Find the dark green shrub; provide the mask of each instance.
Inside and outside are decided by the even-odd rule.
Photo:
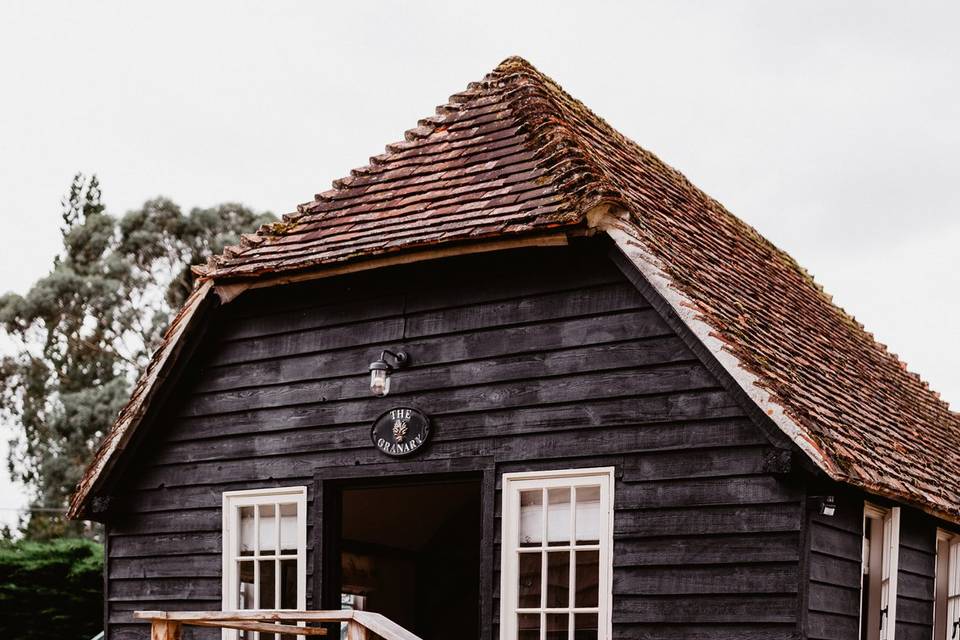
[[[0,542],[0,637],[22,640],[58,639],[67,640],[88,640],[103,628],[103,550],[100,544],[84,539],[58,539],[46,542],[19,541],[15,542]]]

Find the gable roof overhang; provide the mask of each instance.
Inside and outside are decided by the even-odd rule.
[[[562,243],[568,235],[605,232],[756,406],[828,477],[917,507],[949,521],[960,522],[960,417],[822,291],[796,262],[648,152],[629,141],[523,60],[511,57],[480,83],[473,83],[381,155],[274,225],[267,225],[197,270],[200,284],[178,316],[72,498],[69,516],[79,517],[153,403],[202,307],[213,299],[226,303],[244,290],[464,252],[497,250],[529,243]]]

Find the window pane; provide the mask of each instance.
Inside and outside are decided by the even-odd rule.
[[[546,640],[568,640],[569,614],[547,614],[546,619]]]
[[[576,551],[576,562],[575,585],[576,589],[575,602],[575,607],[598,607],[599,557],[599,551]]]
[[[539,489],[520,492],[520,508],[519,541],[520,546],[540,546],[542,539],[543,492]]]
[[[224,559],[235,562],[233,569],[223,575],[223,591],[227,596],[231,607],[248,610],[257,608],[265,610],[285,609],[296,610],[303,600],[304,562],[301,556],[305,540],[305,522],[303,516],[302,488],[290,487],[273,492],[261,489],[224,493],[224,512],[229,516],[223,542]],[[283,637],[278,632],[242,632],[232,634],[250,640],[294,640],[302,636]],[[286,559],[281,560],[277,555],[282,548],[285,552]]]
[[[539,608],[541,604],[541,577],[542,555],[539,551],[531,553],[519,553],[519,563],[518,608]]]
[[[949,562],[950,564],[949,575],[951,583],[948,592],[949,597],[960,595],[960,542],[955,542],[950,545],[949,552]],[[954,620],[958,619],[955,616]]]
[[[239,508],[240,526],[240,544],[239,542],[240,555],[253,555],[253,550],[255,545],[254,536],[254,508],[249,506]]]
[[[280,538],[280,547],[282,553],[295,553],[297,548],[297,504],[284,504],[280,506],[281,529]]]
[[[287,609],[297,609],[297,560],[280,560],[281,576],[280,587],[281,591],[280,598],[280,608]]]
[[[547,553],[547,583],[546,608],[565,608],[569,606],[569,569],[570,551],[565,551]]]
[[[547,521],[548,533],[548,544],[553,545],[569,545],[571,540],[570,531],[570,499],[571,491],[569,487],[548,489],[548,517]]]
[[[575,614],[574,633],[574,640],[597,640],[598,636],[597,623],[598,618],[597,614]]]
[[[251,609],[255,608],[254,589],[254,566],[253,561],[239,561],[238,575],[240,580],[239,587],[239,609]]]
[[[599,544],[601,525],[600,486],[588,486],[576,488],[576,511],[575,515],[576,538],[577,544]]]
[[[275,593],[276,589],[275,580],[275,560],[259,561],[260,568],[259,583],[259,591],[260,597],[259,604],[259,608],[264,609],[271,609],[275,608]]]
[[[540,614],[518,614],[518,640],[539,640]]]
[[[275,505],[259,505],[259,547],[262,554],[274,554],[276,543],[276,530]]]

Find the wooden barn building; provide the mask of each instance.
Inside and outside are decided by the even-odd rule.
[[[263,227],[200,268],[196,286],[72,497],[70,516],[103,522],[106,533],[106,639],[149,638],[274,638],[341,633],[350,638],[526,640],[784,640],[788,639],[945,640],[960,636],[960,416],[827,295],[797,263],[654,156],[626,138],[522,59],[510,58],[424,119],[400,141],[277,223]]]

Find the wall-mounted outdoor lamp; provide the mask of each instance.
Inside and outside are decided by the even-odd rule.
[[[835,515],[837,508],[835,497],[827,495],[829,496],[809,496],[808,499],[812,507],[816,507],[820,515],[831,517]]]
[[[410,359],[407,353],[402,351],[395,353],[389,350],[383,350],[380,355],[379,359],[373,362],[369,365],[370,375],[370,389],[373,394],[380,397],[385,396],[389,393],[390,387],[390,375],[393,370],[403,368],[409,364]],[[388,357],[392,358],[393,364],[388,363],[386,359]]]

